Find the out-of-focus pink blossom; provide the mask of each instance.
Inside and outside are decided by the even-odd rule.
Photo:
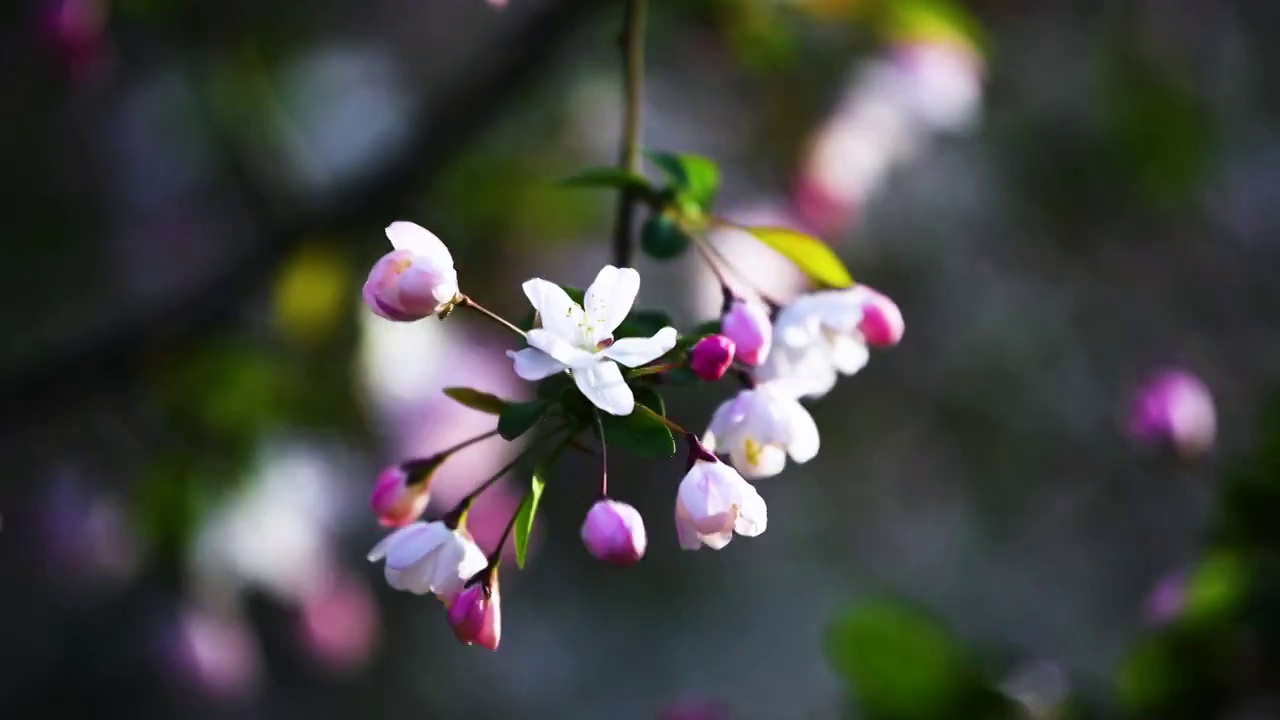
[[[109,50],[105,30],[108,9],[106,0],[47,0],[43,14],[43,28],[46,39],[65,67],[72,75],[80,76],[99,68],[107,61]]]
[[[1167,369],[1156,373],[1136,389],[1129,419],[1129,431],[1136,441],[1150,444],[1167,443],[1186,458],[1204,454],[1212,448],[1216,437],[1216,412],[1211,392],[1198,378],[1185,370]]]
[[[1008,697],[1023,707],[1029,720],[1050,720],[1055,717],[1059,707],[1066,698],[1070,689],[1068,676],[1059,664],[1046,660],[1027,663],[1018,667],[1000,683],[1000,689]]]
[[[1188,577],[1184,571],[1175,571],[1161,578],[1148,594],[1144,604],[1143,615],[1146,622],[1155,625],[1162,625],[1176,618],[1182,611],[1186,604]]]
[[[366,585],[356,578],[343,574],[335,577],[331,583],[303,599],[299,627],[301,643],[325,666],[336,672],[346,671],[361,666],[367,659],[377,644],[379,627],[377,608]]]
[[[132,578],[139,566],[140,552],[138,540],[131,529],[127,515],[116,499],[109,496],[96,494],[80,484],[71,470],[64,468],[57,471],[41,504],[39,528],[50,563],[49,567],[59,580],[80,584],[116,586]]]
[[[760,303],[739,298],[732,300],[721,320],[721,333],[734,342],[736,358],[747,365],[757,366],[764,362],[768,356],[773,340],[773,326],[767,309]]]
[[[798,293],[810,285],[807,279],[794,264],[744,230],[727,225],[718,225],[708,232],[707,239],[732,266],[724,270],[731,283],[742,283],[734,289],[758,291],[771,299],[786,299]],[[726,210],[723,215],[735,224],[752,227],[777,227],[807,233],[814,232],[793,211],[780,202],[766,199]],[[718,278],[702,262],[686,264],[691,275],[689,285],[693,292],[693,310],[698,317],[718,316],[723,310],[723,289]]]
[[[186,607],[181,610],[163,636],[161,661],[164,667],[177,673],[177,680],[211,699],[227,701],[243,698],[253,693],[259,684],[262,665],[259,646],[249,627],[238,617],[220,614],[198,607]]]
[[[893,300],[881,293],[865,285],[856,286],[863,298],[862,309],[862,319],[857,326],[867,344],[872,347],[882,348],[894,346],[900,341],[904,333],[905,325],[901,311]]]
[[[897,45],[889,55],[895,71],[901,73],[900,85],[892,90],[898,94],[898,100],[912,120],[930,132],[955,132],[967,130],[975,123],[981,112],[983,66],[981,59],[971,48],[955,42],[912,42]]]
[[[501,628],[500,597],[498,576],[495,570],[490,581],[478,582],[465,589],[449,607],[448,618],[456,637],[462,642],[469,645],[476,644],[491,650],[496,650],[500,642]]]
[[[722,334],[717,334],[704,337],[697,341],[690,350],[689,365],[693,372],[701,379],[708,382],[713,382],[722,378],[734,361],[736,350],[735,342]]]
[[[429,500],[429,479],[409,484],[409,477],[402,466],[390,466],[379,474],[370,497],[370,506],[382,526],[395,528],[404,526],[418,519],[426,508]]]
[[[728,709],[722,702],[706,699],[686,699],[672,704],[662,710],[658,716],[658,720],[728,720],[730,716]]]
[[[629,566],[639,561],[645,553],[647,542],[645,527],[641,515],[633,506],[606,498],[595,503],[589,511],[581,528],[581,537],[589,552],[599,560],[621,566]]]

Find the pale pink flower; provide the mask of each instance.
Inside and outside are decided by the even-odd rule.
[[[606,498],[595,503],[587,514],[580,532],[582,539],[588,550],[595,558],[615,565],[626,566],[636,563],[643,557],[648,542],[642,517],[633,506]]]

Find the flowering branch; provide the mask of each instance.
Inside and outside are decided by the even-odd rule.
[[[456,303],[458,306],[470,308],[522,337],[526,337],[526,333],[522,330],[500,316],[481,305],[466,295],[460,295]]]
[[[622,45],[624,64],[625,103],[624,122],[619,157],[620,169],[634,173],[640,170],[640,107],[642,96],[644,53],[643,40],[647,0],[628,0],[626,17],[623,28]],[[633,189],[623,187],[619,193],[613,236],[614,265],[621,267],[631,267],[634,247],[633,236],[634,224],[633,220],[636,195]]]

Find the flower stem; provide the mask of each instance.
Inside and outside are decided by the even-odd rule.
[[[436,455],[445,454],[451,454],[483,440],[490,438],[497,435],[499,432],[496,428],[489,431],[462,441],[446,449],[436,453]]]
[[[533,491],[531,487],[513,513],[500,538],[488,557],[489,568],[495,568],[500,564],[502,551],[506,544],[528,496]],[[569,433],[563,437],[557,447],[550,452],[542,462],[548,465],[554,462],[565,448],[570,444],[579,429],[569,427]]]
[[[681,367],[680,363],[662,363],[664,364],[651,365],[633,369],[627,374],[631,377],[639,377],[661,373]]]
[[[453,519],[455,523],[469,507],[473,500],[513,469],[517,465],[529,456],[542,445],[544,441],[560,429],[556,429],[533,442],[506,465],[461,499],[445,517]]]
[[[638,172],[640,168],[640,121],[644,65],[644,31],[647,0],[627,0],[627,7],[622,36],[622,47],[624,66],[625,103],[624,120],[619,155],[619,166],[626,171]],[[620,267],[631,266],[634,249],[633,239],[635,196],[633,191],[620,190],[613,233],[613,253],[615,264]]]
[[[505,319],[481,305],[466,295],[461,295],[456,304],[460,306],[470,308],[478,312],[509,330],[523,337],[526,337],[526,333]]]
[[[694,236],[694,242],[713,269],[716,267],[716,263],[712,258],[719,261],[720,265],[734,274],[765,303],[775,308],[781,308],[784,304],[771,297],[761,289],[748,277],[728,260],[720,250],[704,236]],[[743,226],[718,218],[713,218],[713,224],[746,231]],[[716,276],[721,282],[722,286],[725,286],[723,276],[717,271]]]
[[[601,416],[597,408],[593,412],[601,450],[601,459],[602,472],[600,496],[605,499],[608,495],[608,457],[603,424]]]

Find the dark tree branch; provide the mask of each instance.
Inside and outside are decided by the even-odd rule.
[[[640,170],[640,119],[643,88],[645,15],[647,0],[627,0],[627,11],[621,40],[624,68],[624,120],[619,155],[619,166],[634,173]],[[632,265],[635,245],[634,238],[634,211],[636,203],[635,193],[625,189],[620,191],[613,234],[613,249],[614,265],[627,268]]]

